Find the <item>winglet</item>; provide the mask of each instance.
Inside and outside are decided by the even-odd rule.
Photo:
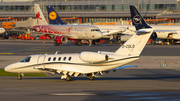
[[[52,6],[47,6],[48,14],[49,24],[61,24],[59,25],[65,24],[58,15],[56,11],[54,10]]]
[[[136,28],[136,30],[147,28],[151,28],[144,20],[140,13],[138,11],[135,6],[132,5],[130,6],[131,16],[133,26],[137,27]]]

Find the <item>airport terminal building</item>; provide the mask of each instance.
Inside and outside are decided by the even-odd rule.
[[[46,17],[47,17],[47,13],[46,8],[47,5],[52,5],[54,8],[58,13],[61,18],[71,18],[65,20],[65,23],[100,23],[115,22],[121,24],[122,24],[122,21],[126,21],[130,20],[130,14],[129,5],[134,4],[137,8],[145,18],[146,19],[154,19],[158,18],[165,19],[169,18],[174,19],[174,22],[177,23],[179,22],[180,14],[178,13],[180,10],[180,0],[0,0],[0,21],[1,23],[5,21],[26,21],[29,19],[35,19],[35,15],[33,11],[34,9],[34,4],[38,3],[40,6],[45,16]],[[78,18],[79,19],[74,19],[74,18]]]

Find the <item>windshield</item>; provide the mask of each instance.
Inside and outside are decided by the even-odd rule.
[[[91,29],[91,31],[101,31],[98,29]]]
[[[29,57],[27,57],[20,61],[21,62],[29,62],[31,58],[32,57],[27,56]]]

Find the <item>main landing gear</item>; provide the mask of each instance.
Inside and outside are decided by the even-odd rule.
[[[54,46],[59,46],[60,44],[58,42],[54,42]]]
[[[82,43],[79,41],[74,44],[77,46],[82,46]]]
[[[91,74],[87,74],[87,78],[90,80],[94,80],[94,76]]]
[[[71,76],[68,75],[66,78],[66,81],[71,81]]]
[[[23,73],[19,73],[17,77],[18,80],[21,80],[22,79],[22,75],[23,76],[25,75]]]

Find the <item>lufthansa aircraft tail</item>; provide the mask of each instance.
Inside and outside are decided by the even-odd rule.
[[[135,34],[127,41],[115,52],[115,54],[122,55],[135,56],[139,56],[146,44],[153,31],[153,29],[148,25],[147,24],[139,13],[137,9],[136,10],[135,6],[130,6],[131,16],[133,24],[136,28],[137,31],[136,34]]]
[[[37,21],[37,25],[48,25],[47,21],[46,21],[42,12],[39,6],[39,4],[34,4],[34,10],[36,17]]]
[[[138,11],[135,6],[130,6],[131,16],[133,26],[137,27],[136,28],[136,30],[147,28],[152,28],[148,25],[147,24],[141,15]]]
[[[54,10],[52,6],[47,6],[48,15],[49,23],[50,24],[56,24],[61,25],[65,24],[58,15],[56,11]]]

